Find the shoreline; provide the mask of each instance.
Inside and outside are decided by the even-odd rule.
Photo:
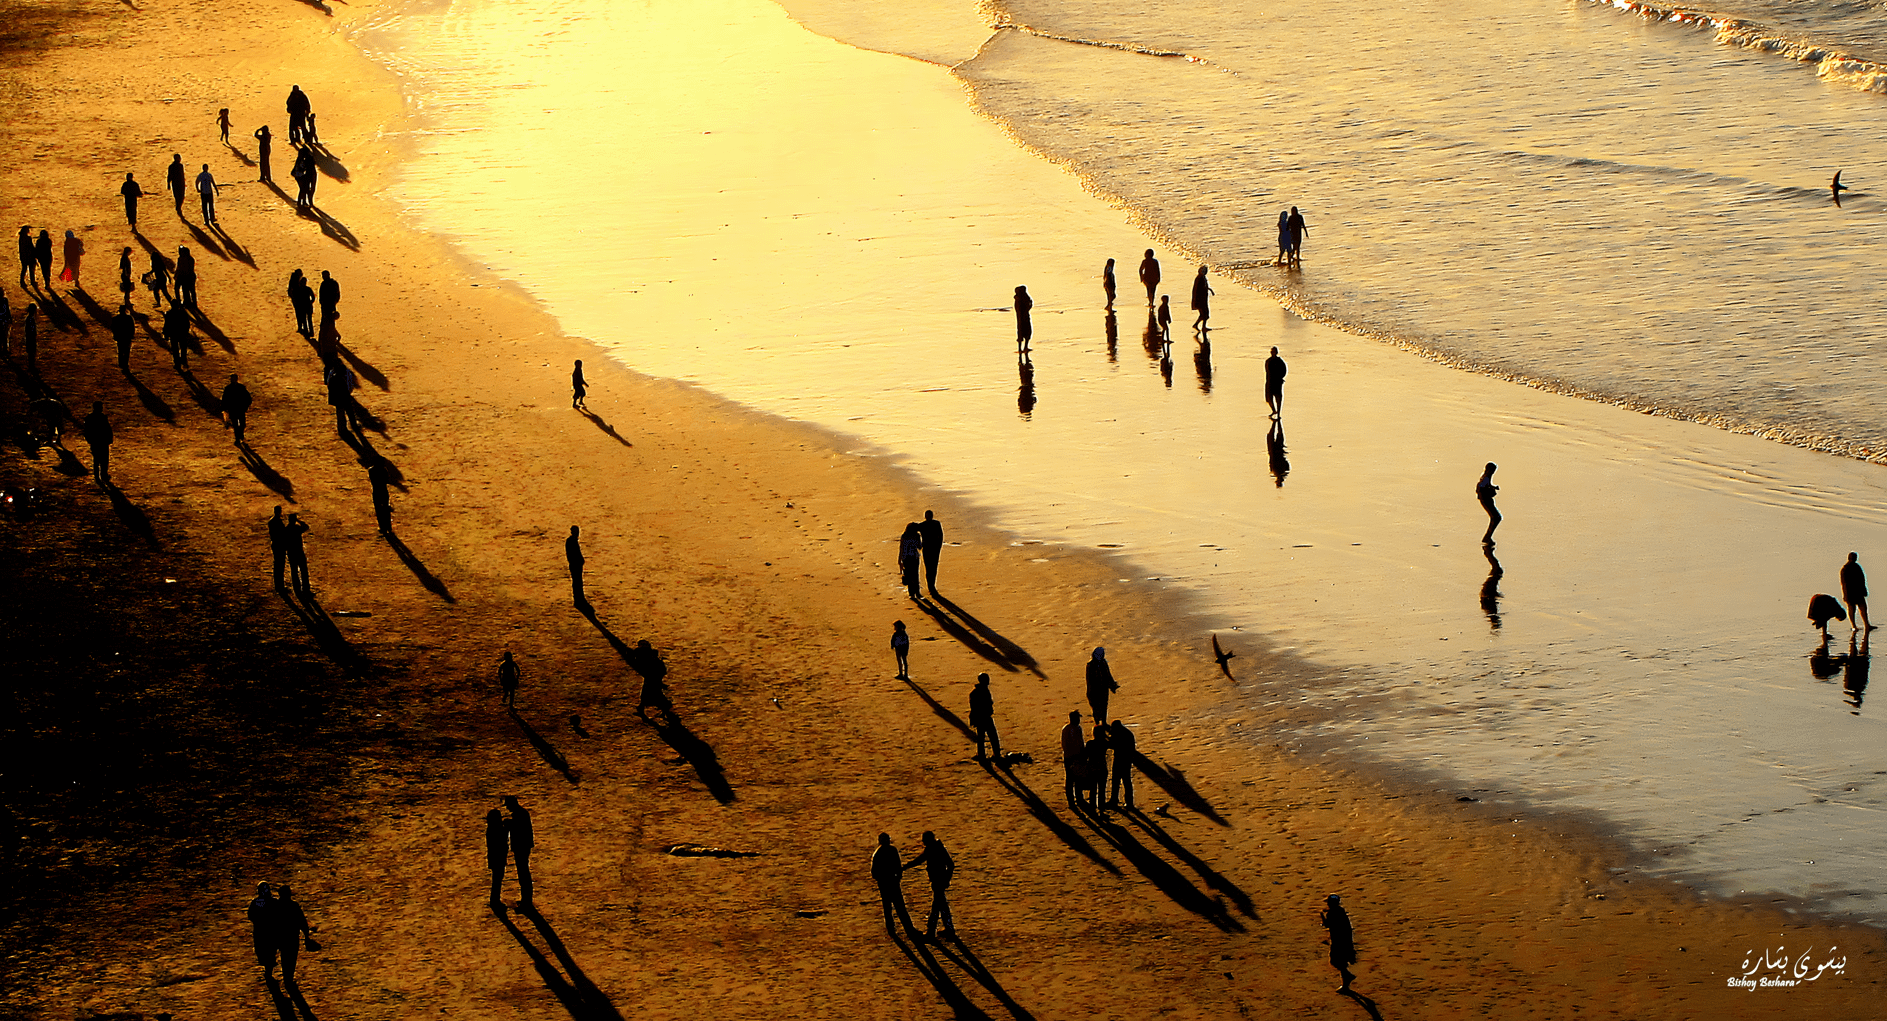
[[[303,968],[314,1011],[392,1016],[445,997],[453,1013],[558,1016],[563,1009],[543,970],[582,976],[618,1007],[660,1015],[713,1003],[726,1016],[812,1015],[827,1005],[922,1014],[944,1004],[1078,1004],[1100,1017],[1172,1004],[1176,982],[1201,1015],[1254,1004],[1294,1010],[1328,998],[1311,911],[1327,885],[1364,891],[1367,991],[1404,1012],[1440,1016],[1560,990],[1568,951],[1616,965],[1661,939],[1658,927],[1579,911],[1565,845],[1536,825],[1504,838],[1491,817],[1464,826],[1453,803],[1397,809],[1407,793],[1348,783],[1331,793],[1325,769],[1284,758],[1225,755],[1218,733],[1189,731],[1154,713],[1141,751],[1211,812],[1101,825],[1053,808],[1052,731],[1085,647],[1102,639],[1138,672],[1207,677],[1168,619],[1125,615],[1110,559],[1075,555],[1038,573],[995,532],[951,512],[952,534],[984,540],[946,555],[947,572],[973,581],[974,613],[1063,685],[1049,690],[1010,655],[1001,712],[1037,764],[1017,773],[1042,793],[1035,801],[972,765],[949,720],[916,717],[909,687],[886,681],[879,618],[910,613],[881,564],[886,494],[914,506],[926,498],[902,470],[850,454],[852,444],[612,367],[597,373],[606,430],[563,412],[557,372],[527,377],[523,366],[595,349],[574,338],[493,340],[479,329],[539,325],[538,311],[514,295],[453,295],[464,315],[411,336],[394,324],[420,300],[446,300],[443,242],[368,231],[391,222],[381,199],[345,193],[333,209],[370,245],[343,255],[303,224],[231,212],[232,227],[303,254],[385,275],[351,291],[342,327],[392,383],[366,394],[409,478],[394,519],[451,603],[381,551],[348,451],[322,436],[326,412],[265,275],[219,274],[205,297],[271,404],[252,426],[313,516],[326,517],[315,586],[328,606],[372,606],[373,618],[343,618],[347,641],[384,666],[347,701],[401,715],[397,726],[358,722],[373,769],[356,763],[355,839],[248,858],[220,889],[173,890],[141,959],[103,952],[84,965],[53,955],[40,979],[61,986],[8,1002],[50,1011],[92,1005],[229,1017],[267,1007],[238,932],[243,880],[291,874],[330,948]],[[197,555],[236,588],[267,589],[256,556],[232,557],[274,499],[228,463],[222,436],[139,348],[139,365],[182,424],[159,446],[151,422],[126,427],[120,480],[171,548]],[[905,959],[880,934],[862,872],[861,810],[893,823],[907,848],[919,828],[944,832],[967,867],[959,911],[996,988],[924,951]],[[631,533],[592,540],[601,627],[641,618],[670,658],[687,726],[656,741],[626,719],[622,666],[569,605],[553,542],[572,498]],[[521,791],[537,808],[557,951],[543,932],[507,932],[483,910],[473,828],[485,796]],[[1722,973],[1759,933],[1854,933],[1853,984],[1799,1003],[1821,1012],[1861,1000],[1882,952],[1877,932],[1798,925],[1767,910],[1693,900],[1672,885],[1608,886],[1613,906],[1722,926],[1708,969]],[[484,675],[498,633],[527,648],[526,732],[496,715]],[[935,633],[923,680],[948,706],[988,659]],[[1587,976],[1575,1000],[1629,1007],[1663,987],[1629,965]],[[684,839],[775,852],[717,873],[658,851]],[[1518,861],[1570,913],[1552,912],[1470,861]],[[97,346],[51,371],[126,400]],[[1360,878],[1292,877],[1291,869],[1349,854],[1370,859]],[[505,402],[467,393],[466,368],[511,375]],[[1479,938],[1423,948],[1411,933],[1439,934],[1467,918]],[[830,970],[795,987],[754,977],[803,973],[810,952]],[[1486,968],[1485,954],[1509,954],[1554,976]],[[1713,1001],[1694,975],[1696,1003],[1744,1017],[1750,1000]],[[767,692],[812,710],[777,726]],[[530,472],[549,449],[589,470]],[[530,733],[557,749],[574,781],[549,770]],[[403,270],[375,252],[380,243],[428,260]],[[734,495],[748,515],[733,530],[714,522]],[[276,11],[242,24],[265,33],[296,22]],[[1572,853],[1596,875],[1606,855],[1576,841]],[[1585,934],[1523,934],[1549,916]],[[765,568],[731,566],[760,549],[780,551]],[[603,471],[648,481],[625,492],[604,484]],[[718,760],[736,796],[722,802],[711,777]],[[247,491],[236,508],[215,497],[230,480]],[[574,709],[595,739],[556,726]],[[1101,621],[1076,636],[1053,621]],[[94,933],[106,952],[128,933]],[[1102,1003],[1097,976],[1119,979]],[[180,879],[222,873],[204,862]],[[89,498],[81,480],[58,498]],[[1487,912],[1488,891],[1513,907]]]

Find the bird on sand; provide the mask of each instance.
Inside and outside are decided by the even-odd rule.
[[[1223,673],[1229,678],[1231,677],[1228,664],[1230,659],[1234,658],[1237,654],[1223,651],[1216,635],[1211,635],[1214,657]]]
[[[1833,199],[1837,205],[1839,205],[1842,191],[1849,190],[1847,186],[1841,183],[1841,175],[1842,171],[1838,170],[1834,176],[1831,183],[1831,192]]]

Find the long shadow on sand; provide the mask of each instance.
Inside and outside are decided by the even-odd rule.
[[[367,659],[346,640],[312,593],[302,593],[298,597],[287,591],[279,591],[280,597],[304,624],[325,654],[338,665],[351,674],[360,674],[368,665]]]
[[[633,447],[632,443],[618,433],[609,423],[593,412],[586,409],[579,409],[581,414],[590,421],[600,430],[613,439],[625,446]]]
[[[967,947],[957,944],[928,942],[914,934],[893,934],[893,942],[907,959],[932,986],[960,1021],[990,1021],[991,1015],[976,1004],[953,977],[946,963],[953,965],[994,996],[1016,1021],[1034,1021],[1034,1016],[1014,1001]]]
[[[272,491],[282,496],[291,503],[297,503],[292,482],[278,472],[261,457],[246,441],[237,444],[240,463],[254,475],[256,479]]]
[[[386,376],[375,367],[360,357],[340,341],[340,335],[334,318],[323,316],[320,321],[316,338],[313,342],[318,353],[333,353],[344,359],[357,375],[367,380],[383,392],[391,390]]]
[[[522,717],[513,707],[507,710],[513,721],[524,734],[542,759],[572,785],[579,784],[579,779],[563,756],[531,726]]]
[[[593,984],[572,958],[563,942],[549,923],[534,909],[520,909],[519,913],[528,918],[550,954],[539,949],[504,910],[496,911],[497,917],[529,957],[541,980],[575,1021],[624,1021],[623,1017],[607,996]]]
[[[273,1003],[280,1021],[317,1021],[298,984],[292,984],[285,987],[271,974],[265,979]]]
[[[714,748],[691,731],[680,719],[671,705],[663,705],[657,717],[642,717],[675,752],[694,769],[698,777],[719,803],[726,804],[736,800],[736,793],[727,779]],[[604,637],[623,660],[633,668],[632,648],[613,633],[597,618],[593,605],[586,600],[577,602],[577,608]]]
[[[990,762],[984,762],[984,769],[1012,795],[1016,797],[1036,820],[1044,825],[1057,839],[1114,875],[1121,875],[1121,869],[1106,858],[1075,828],[1065,821],[1030,788],[1010,771]]]
[[[1190,783],[1179,768],[1169,763],[1163,766],[1154,763],[1142,753],[1138,764],[1142,773],[1157,784],[1178,803],[1222,826],[1231,826]]]
[[[1155,821],[1139,811],[1130,810],[1122,813],[1127,820],[1139,828],[1200,877],[1207,887],[1225,898],[1243,917],[1256,919],[1252,901],[1248,894],[1172,837]]]
[[[985,642],[953,618],[943,609],[920,597],[912,601],[922,612],[926,613],[937,626],[977,655],[1006,671],[1016,672],[1020,669],[995,647]]]
[[[214,237],[186,219],[181,221],[188,230],[195,242],[203,249],[227,261],[231,259],[230,255]]]
[[[993,647],[1009,662],[1030,672],[1038,677],[1044,676],[1037,662],[1032,655],[966,611],[946,597],[933,593],[930,598],[977,633]]]
[[[903,680],[928,705],[935,715],[958,730],[971,740],[975,740],[975,731],[962,719],[932,696],[923,688],[907,677]]]
[[[142,406],[151,414],[168,424],[175,424],[175,412],[162,398],[148,388],[135,373],[127,371],[124,375],[135,391]]]
[[[154,549],[160,545],[149,517],[142,509],[128,499],[116,485],[107,485],[106,491],[114,510],[127,527]]]
[[[383,534],[389,546],[426,589],[438,596],[448,603],[456,603],[456,600],[450,593],[445,584],[428,569],[396,534],[389,530]]]
[[[324,235],[353,251],[359,251],[360,244],[357,238],[345,225],[314,206],[296,207],[295,200],[272,181],[265,183],[270,190],[301,217],[315,222]]]
[[[1246,928],[1230,914],[1221,898],[1206,895],[1175,868],[1138,841],[1128,829],[1110,820],[1106,814],[1083,811],[1081,815],[1095,833],[1121,853],[1131,866],[1178,905],[1204,918],[1223,932],[1243,932]]]

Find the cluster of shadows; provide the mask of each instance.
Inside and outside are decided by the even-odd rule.
[[[272,973],[265,978],[279,1021],[317,1021],[316,1017],[304,996],[298,983],[284,983],[279,980]]]
[[[1027,651],[992,628],[949,599],[933,591],[928,598],[917,596],[912,601],[936,623],[939,628],[984,659],[1009,672],[1027,671],[1039,678],[1044,676],[1036,660]]]
[[[965,975],[992,995],[1015,1021],[1034,1021],[1034,1015],[1015,1001],[969,948],[959,939],[940,941],[924,939],[912,932],[908,941],[894,931],[891,937],[905,957],[932,986],[958,1019],[965,1021],[988,1021],[990,1015],[975,1004],[952,974],[952,968]]]
[[[540,949],[504,908],[494,911],[506,929],[530,958],[541,979],[575,1021],[623,1021],[623,1017],[607,996],[592,982],[572,957],[560,936],[535,907],[520,907],[517,912],[529,920],[544,948]]]

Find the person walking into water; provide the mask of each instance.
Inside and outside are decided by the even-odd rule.
[[[566,558],[572,585],[573,600],[580,607],[587,604],[583,586],[583,568],[585,560],[581,549],[578,525],[572,525],[565,543]]]
[[[1851,626],[1856,630],[1874,631],[1868,616],[1866,600],[1867,592],[1865,574],[1858,562],[1858,553],[1850,552],[1846,562],[1839,571],[1839,578],[1843,600],[1846,606]]]
[[[917,523],[920,534],[922,554],[928,591],[933,597],[937,595],[936,580],[938,565],[944,540],[943,526],[935,517],[932,511],[926,510],[923,521]]]
[[[587,382],[584,377],[583,370],[583,361],[575,360],[572,375],[573,403],[573,409],[586,410]]]
[[[1033,303],[1024,286],[1016,286],[1014,293],[1014,309],[1017,327],[1017,343],[1019,352],[1028,350],[1032,340],[1032,319],[1031,314]]]
[[[1346,911],[1341,904],[1339,895],[1333,894],[1326,897],[1326,905],[1320,916],[1321,925],[1328,931],[1329,960],[1343,980],[1338,992],[1348,992],[1354,977],[1348,967],[1357,962],[1352,925]]]
[[[1095,647],[1085,669],[1086,693],[1096,723],[1103,723],[1108,719],[1107,710],[1110,694],[1119,689],[1105,658],[1105,647]]]
[[[140,185],[135,181],[133,173],[127,172],[120,189],[124,204],[125,214],[129,225],[135,234],[137,232],[138,200],[143,197],[144,193]]]
[[[1293,266],[1301,266],[1301,246],[1308,229],[1302,216],[1297,207],[1293,206],[1290,210],[1286,224],[1286,232],[1289,249],[1289,259]]]
[[[999,736],[993,719],[994,707],[989,674],[981,672],[969,698],[969,717],[977,742],[976,760],[985,761],[984,749],[986,737],[991,754],[987,760],[1000,764],[1002,757]]]
[[[508,708],[515,708],[515,699],[520,679],[520,671],[511,651],[506,650],[498,667],[498,678],[502,692],[503,704]]]
[[[894,630],[889,642],[893,650],[897,668],[896,680],[908,680],[908,656],[910,640],[904,621],[894,621]]]
[[[520,804],[517,796],[505,796],[504,803],[509,814],[507,825],[520,894],[519,907],[528,911],[533,906],[533,883],[529,865],[529,859],[535,844],[531,813]]]
[[[895,937],[897,932],[893,921],[901,922],[905,931],[914,934],[914,926],[909,916],[902,888],[903,865],[896,849],[887,833],[879,833],[877,846],[870,859],[870,871],[880,895],[887,933]]]
[[[1271,418],[1276,419],[1281,418],[1282,391],[1287,371],[1286,363],[1279,355],[1278,347],[1273,346],[1264,364],[1265,378],[1265,400],[1271,411]]]
[[[1145,250],[1144,257],[1139,266],[1139,279],[1147,291],[1147,302],[1149,307],[1153,306],[1155,302],[1156,292],[1161,279],[1160,265],[1154,254],[1154,250],[1150,248]]]
[[[1280,266],[1288,266],[1290,253],[1289,229],[1289,211],[1280,211],[1277,224],[1277,245],[1278,253],[1273,265]]]
[[[1475,490],[1476,496],[1488,515],[1489,523],[1482,540],[1484,546],[1494,546],[1493,533],[1502,520],[1502,516],[1494,504],[1494,498],[1500,487],[1492,483],[1492,478],[1497,468],[1496,463],[1488,462],[1483,474],[1477,482]]]
[[[1202,264],[1198,269],[1192,288],[1190,307],[1198,314],[1191,326],[1197,331],[1206,331],[1210,313],[1209,306],[1209,298],[1216,293],[1207,282],[1208,267]]]
[[[921,835],[925,850],[901,868],[907,870],[921,864],[925,865],[932,892],[933,899],[926,930],[926,939],[935,942],[938,925],[941,919],[944,939],[955,939],[954,927],[947,898],[948,887],[955,873],[956,865],[941,841],[929,830]]]
[[[502,813],[494,808],[488,811],[486,818],[485,840],[488,866],[491,878],[488,904],[493,911],[503,911],[501,896],[503,879],[508,857],[509,831]]]

